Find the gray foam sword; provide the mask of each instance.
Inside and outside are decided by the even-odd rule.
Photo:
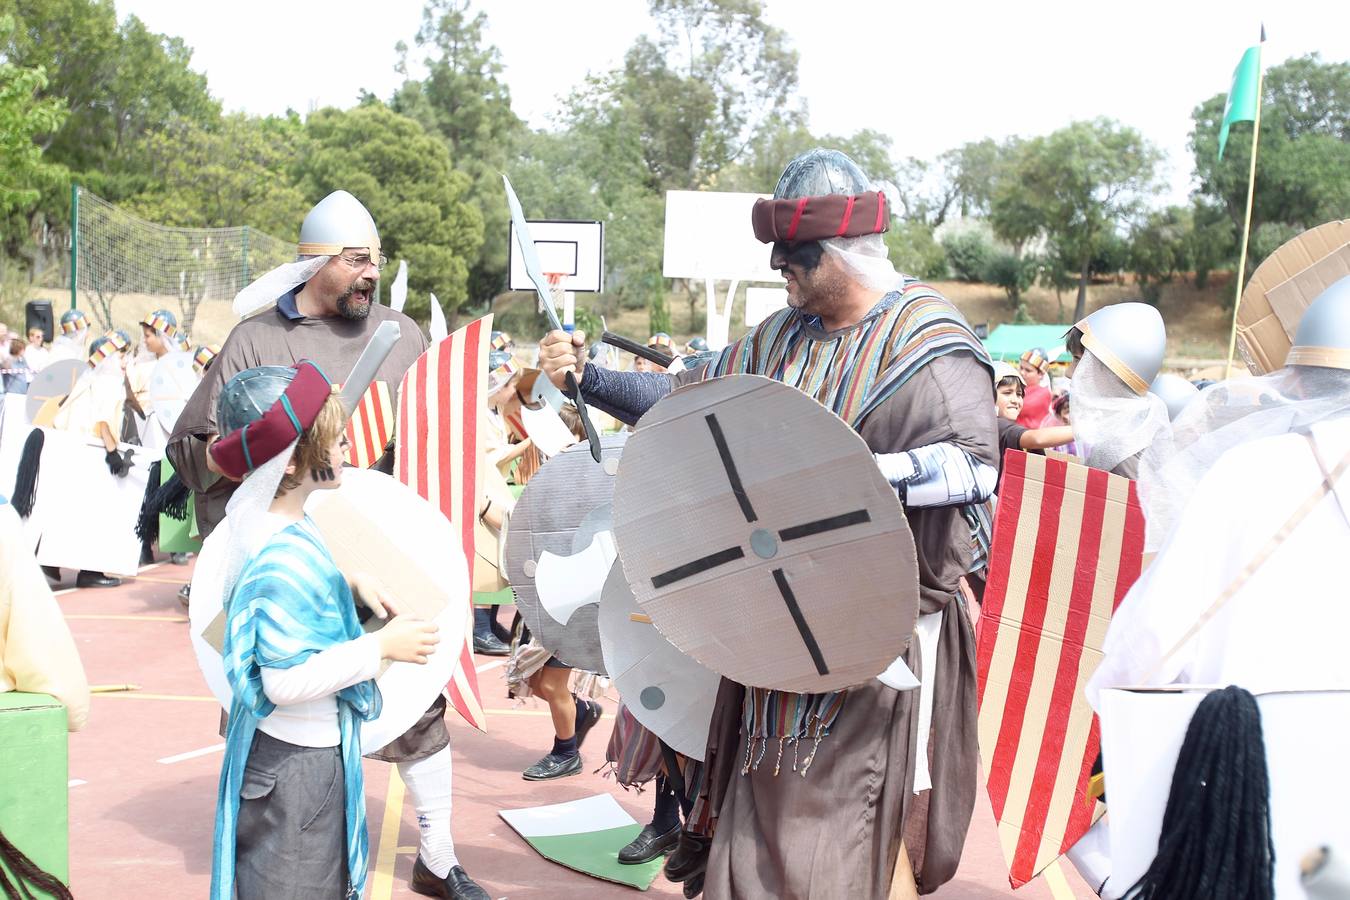
[[[389,355],[400,336],[401,332],[399,323],[388,320],[380,323],[363,350],[344,384],[339,396],[349,419],[353,414],[370,385],[374,381],[380,367]]]
[[[560,331],[564,330],[559,318],[533,242],[519,201],[507,176],[502,175],[518,247],[528,276],[535,287],[553,329]],[[601,446],[600,439],[591,420],[574,372],[569,370],[566,374],[566,383],[581,419],[589,445],[591,456],[598,464],[601,459]]]

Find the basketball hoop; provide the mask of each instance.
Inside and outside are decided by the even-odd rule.
[[[564,272],[546,272],[545,277],[555,309],[559,311],[559,316],[565,329],[569,331],[573,329],[575,318],[575,298],[572,292],[564,288],[563,281],[571,274]]]

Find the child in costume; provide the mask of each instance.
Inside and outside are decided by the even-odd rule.
[[[1073,441],[1073,431],[1069,426],[1029,428],[1020,424],[1028,389],[1021,373],[1005,363],[997,363],[995,367],[996,387],[996,405],[1000,451],[1012,449],[1036,452],[1065,445]]]
[[[381,697],[374,680],[384,659],[424,663],[437,642],[436,625],[404,617],[358,577],[351,583],[338,571],[316,526],[303,512],[309,494],[340,485],[346,415],[333,386],[314,364],[304,360],[297,367],[259,367],[239,373],[221,389],[218,414],[222,436],[208,450],[223,473],[243,481],[227,508],[230,529],[225,566],[226,623],[223,656],[233,694],[218,796],[211,896],[217,900],[261,898],[342,898],[362,895],[367,870],[368,852],[360,742],[360,723],[380,715]],[[353,592],[380,617],[395,616],[384,628],[363,634],[353,601]]]

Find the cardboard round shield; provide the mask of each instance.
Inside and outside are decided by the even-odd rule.
[[[160,426],[167,433],[172,434],[179,416],[200,381],[192,365],[192,354],[180,351],[167,354],[154,363],[147,385],[147,391],[152,410]]]
[[[316,491],[306,505],[340,571],[369,574],[404,612],[437,623],[440,642],[426,664],[388,663],[376,680],[382,695],[382,713],[377,719],[361,724],[362,753],[373,753],[404,733],[423,714],[452,677],[469,621],[468,573],[455,529],[441,512],[402,483],[378,471],[344,467],[341,486],[334,491]],[[199,665],[212,693],[228,711],[232,697],[221,655],[225,630],[222,589],[224,555],[229,538],[228,516],[205,541],[193,574],[190,630]],[[367,631],[377,628],[382,622],[373,618],[366,623]]]
[[[623,567],[639,606],[674,645],[717,673],[745,685],[799,692],[827,692],[874,679],[903,652],[913,634],[918,610],[917,565],[913,538],[896,492],[882,476],[868,447],[844,422],[799,390],[760,376],[736,375],[691,385],[672,393],[647,412],[628,444],[615,484],[614,533]]]
[[[680,651],[660,634],[638,607],[620,565],[616,561],[604,586],[599,614],[600,638],[607,670],[630,712],[640,723],[679,753],[700,761],[704,759],[709,728],[721,677]]]
[[[599,602],[604,583],[615,558],[609,507],[620,456],[629,435],[621,434],[603,436],[601,464],[594,462],[585,443],[575,444],[548,460],[533,476],[516,502],[506,539],[506,573],[521,614],[536,641],[568,666],[602,674],[606,673],[597,622]]]
[[[26,411],[29,421],[35,421],[39,411],[48,400],[58,400],[68,395],[81,375],[90,370],[88,364],[82,360],[62,359],[51,363],[38,372],[30,384],[27,392]]]

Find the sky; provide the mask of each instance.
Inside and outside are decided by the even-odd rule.
[[[1268,34],[1266,66],[1314,51],[1330,62],[1350,60],[1350,17],[1335,0],[1238,0],[1099,2],[914,2],[910,0],[766,0],[766,19],[786,31],[800,55],[799,86],[815,134],[849,134],[868,127],[892,136],[895,156],[928,159],[970,140],[1047,133],[1071,121],[1106,115],[1139,130],[1168,155],[1163,171],[1168,187],[1158,202],[1186,202],[1193,160],[1187,146],[1193,107],[1213,94],[1226,92],[1242,50],[1256,42],[1263,20]],[[180,0],[117,0],[118,15],[136,14],[153,30],[180,36],[194,49],[193,67],[207,74],[211,91],[228,109],[264,114],[353,104],[362,88],[387,99],[402,80],[394,70],[396,42],[412,43],[421,19],[422,0],[327,0],[323,5],[285,0],[239,0],[220,7]],[[548,127],[559,98],[587,76],[616,66],[635,37],[653,27],[643,0],[474,0],[488,16],[488,39],[499,47],[516,112],[535,127]]]

